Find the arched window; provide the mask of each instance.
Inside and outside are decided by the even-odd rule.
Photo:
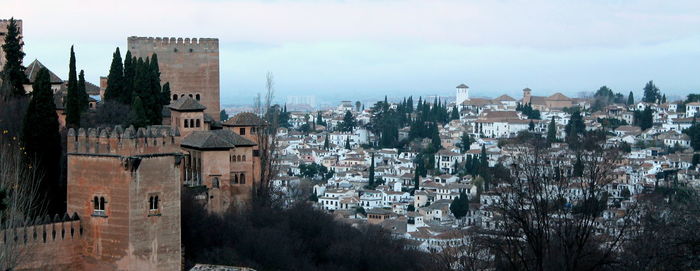
[[[159,206],[159,197],[156,195],[154,195],[149,197],[149,210],[153,211],[158,210]]]
[[[100,210],[104,211],[105,209],[105,205],[106,201],[104,197],[100,197],[100,206],[99,204]]]
[[[190,127],[193,128],[195,127],[194,119],[192,119],[188,120],[190,121]]]
[[[241,184],[245,184],[246,182],[245,175],[246,174],[242,173],[240,175],[240,182]]]
[[[172,96],[172,100],[178,100],[178,95],[177,94],[173,94]]]
[[[99,210],[99,199],[96,195],[93,200],[94,206],[94,210]]]
[[[193,98],[193,95],[191,94],[188,95],[190,96],[188,97]]]
[[[212,180],[212,187],[215,188],[219,188],[219,186],[220,186],[218,177],[214,177]]]
[[[196,100],[199,101],[201,97],[200,98],[200,94],[196,94],[195,97]]]
[[[184,119],[184,126],[185,128],[189,128],[189,123],[188,119]]]
[[[242,157],[242,161],[246,161],[246,157],[244,154]]]
[[[200,119],[196,119],[196,126],[194,127],[200,127]]]
[[[93,205],[94,209],[93,212],[93,216],[105,216],[105,207],[106,201],[104,197],[100,196],[94,196],[93,201]]]
[[[238,182],[238,175],[234,174],[233,179],[232,177],[232,181],[234,184],[238,184],[239,180]]]
[[[181,94],[180,96],[181,98],[185,96],[185,94]]]

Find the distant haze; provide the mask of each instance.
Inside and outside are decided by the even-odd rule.
[[[462,83],[469,85],[473,96],[495,96],[506,93],[518,99],[524,86],[533,89],[533,95],[547,95],[558,91],[570,96],[582,91],[593,91],[603,84],[626,95],[633,90],[638,99],[646,81],[653,80],[664,93],[675,97],[700,90],[700,1],[692,0],[662,1],[595,0],[565,1],[523,0],[480,1],[398,0],[323,1],[319,0],[278,1],[205,1],[183,0],[153,1],[77,1],[3,0],[0,18],[14,17],[24,20],[26,65],[36,57],[62,78],[66,79],[70,44],[76,45],[78,67],[86,70],[87,80],[97,84],[99,76],[107,76],[112,53],[118,45],[124,52],[127,36],[215,37],[220,39],[222,104],[250,104],[256,92],[263,92],[266,71],[274,72],[278,101],[282,102],[290,95],[316,95],[319,104],[345,100],[376,100],[385,96],[453,95],[455,86]]]

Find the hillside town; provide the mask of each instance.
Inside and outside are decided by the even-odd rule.
[[[254,91],[242,79],[252,66],[244,60],[276,65],[247,55],[274,48],[232,39],[140,36],[109,33],[102,40],[101,61],[94,61],[94,43],[65,45],[60,58],[35,36],[36,17],[26,20],[0,17],[0,270],[370,270],[700,270],[700,94],[642,76],[638,87],[621,92],[613,82],[587,90],[551,91],[568,87],[516,82],[525,87],[494,93],[487,77],[459,71],[458,76],[434,77],[431,88],[459,84],[426,96],[427,90],[394,90],[363,96],[379,87],[341,95],[330,93],[334,104],[316,94],[294,89],[295,83],[277,84],[270,70]],[[286,103],[280,101],[280,93],[288,94]]]
[[[401,102],[381,102],[371,108],[347,101],[334,108],[317,112],[288,112],[288,128],[282,128],[278,134],[279,176],[272,181],[287,201],[303,200],[301,191],[309,189],[315,206],[350,224],[377,224],[391,231],[395,236],[411,240],[422,250],[433,252],[465,245],[473,233],[482,230],[497,230],[504,225],[499,223],[498,202],[504,195],[499,192],[506,184],[485,186],[483,174],[474,174],[473,164],[486,163],[486,167],[509,167],[530,150],[525,142],[532,137],[539,138],[552,147],[548,151],[559,157],[569,157],[575,161],[577,156],[567,133],[580,124],[589,138],[598,132],[601,141],[586,144],[600,144],[603,148],[620,150],[621,156],[610,170],[610,180],[600,186],[607,198],[601,216],[595,219],[600,232],[606,232],[624,218],[637,201],[658,187],[680,186],[698,189],[700,185],[699,156],[694,150],[700,143],[693,133],[700,103],[693,94],[688,101],[667,102],[651,81],[646,88],[647,101],[617,98],[605,86],[589,98],[570,98],[561,93],[545,96],[534,96],[529,88],[524,89],[522,98],[518,99],[505,95],[494,98],[469,98],[469,89],[464,83],[457,86],[455,103],[446,104],[452,119],[437,126],[440,147],[423,159],[431,163],[428,171],[420,158],[422,146],[431,144],[431,138],[409,140],[410,127],[398,127],[398,141],[407,143],[398,148],[380,147],[383,135],[371,132],[371,123],[384,105],[393,110],[406,104],[406,98]],[[586,188],[572,183],[567,187],[561,187],[563,196],[575,204]],[[428,107],[440,106],[441,101],[437,100]],[[455,207],[462,197],[466,197],[460,207]],[[422,112],[409,113],[412,119]]]

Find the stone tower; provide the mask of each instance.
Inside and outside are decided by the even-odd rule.
[[[469,100],[469,88],[468,86],[464,84],[461,84],[456,87],[457,88],[456,93],[456,104],[458,105],[464,102],[465,101]]]
[[[175,140],[178,134],[176,129],[157,127],[137,129],[116,127],[112,129],[69,130],[67,138],[68,167],[67,176],[67,211],[78,214],[84,232],[82,237],[85,256],[84,270],[180,270],[182,266],[181,231],[181,164],[183,157]]]
[[[206,107],[205,113],[215,120],[219,120],[220,105],[219,56],[219,44],[218,39],[206,38],[169,38],[135,37],[128,37],[128,48],[134,57],[139,57],[143,58],[150,57],[153,53],[157,53],[161,77],[161,84],[169,82],[171,91],[171,101],[184,97],[191,97]]]
[[[7,28],[9,24],[10,21],[6,19],[2,19],[1,21],[0,19],[0,46],[4,45],[5,41],[5,37],[7,33]],[[2,70],[4,66],[5,59],[5,55],[4,50],[3,51],[0,47],[0,70]],[[23,28],[22,27],[22,20],[15,20],[17,24],[20,35],[21,36]]]
[[[524,88],[523,90],[523,94],[522,103],[525,104],[529,104],[531,101],[531,92],[532,92],[530,88]]]

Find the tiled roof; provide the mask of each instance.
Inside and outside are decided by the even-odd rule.
[[[190,97],[183,97],[170,104],[170,106],[169,107],[174,110],[179,111],[202,111],[206,109],[206,107],[201,104],[194,99]]]
[[[212,130],[210,131],[196,131],[192,132],[182,141],[181,146],[190,147],[200,149],[229,149],[240,146],[253,146],[257,144],[243,137],[228,130]]]
[[[239,113],[225,121],[223,124],[225,126],[260,126],[265,124],[263,120],[255,114],[250,112],[243,112]]]
[[[29,82],[33,82],[37,74],[41,68],[46,68],[42,63],[35,59],[25,70],[25,74],[29,80]],[[51,84],[62,84],[63,80],[59,78],[56,74],[49,70],[50,80]]]

